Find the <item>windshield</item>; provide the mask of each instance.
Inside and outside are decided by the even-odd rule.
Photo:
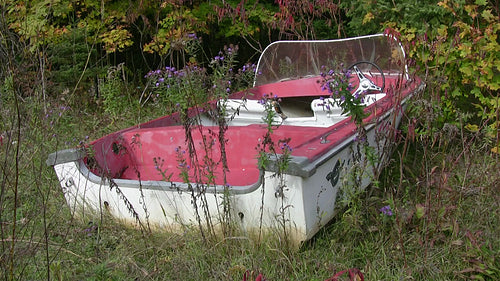
[[[404,56],[404,52],[398,41],[391,37],[386,36],[382,34],[372,35],[345,39],[333,40],[289,41],[280,41],[274,42],[267,47],[262,54],[258,62],[256,74],[254,82],[254,86],[258,86],[281,81],[292,80],[319,75],[326,70],[331,69],[346,68],[355,63],[361,61],[367,61],[375,63],[383,70],[385,74],[400,74],[406,71]],[[367,68],[372,67],[368,64],[364,64]],[[371,69],[361,69],[361,71],[368,71]]]

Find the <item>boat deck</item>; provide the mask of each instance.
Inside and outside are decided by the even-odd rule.
[[[92,144],[94,150],[93,159],[101,166],[91,169],[94,173],[115,178],[146,181],[161,181],[184,182],[195,179],[200,182],[208,182],[219,185],[225,184],[218,126],[212,125],[197,126],[192,128],[191,135],[193,141],[192,156],[189,155],[184,127],[175,123],[172,118],[160,118],[133,128],[127,129],[96,141]],[[289,117],[271,134],[276,153],[281,154],[279,141],[289,139],[289,145],[292,149],[291,156],[307,158],[310,163],[321,157],[352,135],[356,128],[350,119],[338,113],[338,120],[330,122],[329,126],[318,125],[318,112],[314,112],[314,116]],[[254,184],[259,180],[258,155],[267,130],[261,119],[262,110],[256,118],[245,120],[245,115],[239,116],[225,133],[225,154],[232,156],[227,158],[226,183],[233,186],[245,186]],[[388,94],[376,102],[371,104],[365,110],[371,114],[365,120],[366,124],[373,122],[382,114],[399,102],[394,100],[394,95]],[[401,93],[401,98],[405,96],[416,87],[419,83],[407,83]],[[282,93],[278,91],[277,96],[285,98]],[[261,92],[254,92],[256,99]],[[288,96],[294,97],[293,93],[288,92]],[[265,151],[270,152],[268,146]]]
[[[111,177],[116,178],[136,180],[160,180],[176,182],[186,182],[185,173],[189,174],[191,179],[197,177],[204,182],[209,182],[212,177],[215,184],[224,184],[223,179],[222,158],[218,135],[219,128],[215,126],[199,126],[192,129],[193,145],[193,157],[189,157],[189,150],[185,142],[185,132],[183,126],[170,126],[155,128],[138,128],[121,133],[114,138],[114,142],[109,143],[95,143],[94,148],[95,152],[94,156],[98,163],[107,163],[107,167],[102,167]],[[246,186],[256,183],[259,179],[259,170],[257,165],[259,149],[258,145],[261,144],[266,133],[266,129],[263,125],[254,124],[246,126],[230,126],[225,134],[225,154],[233,156],[227,158],[228,170],[226,174],[226,181],[229,185],[238,186]],[[321,144],[320,136],[329,132],[328,128],[295,127],[284,125],[272,135],[273,142],[277,144],[276,150],[280,154],[279,140],[290,138],[289,146],[293,148],[293,155],[314,156],[331,145]],[[189,159],[196,159],[199,165],[196,165]],[[95,169],[94,173],[102,174]],[[147,151],[141,147],[148,147]],[[103,155],[107,155],[105,162]]]

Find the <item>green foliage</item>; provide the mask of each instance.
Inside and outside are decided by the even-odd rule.
[[[331,29],[327,34],[328,38],[336,37],[341,37],[341,17],[340,0],[335,3],[332,1],[315,1],[293,0],[277,0],[276,3],[279,4],[279,11],[274,15],[275,19],[271,29],[276,29],[287,39],[299,39],[303,40],[310,39],[318,39],[315,27],[322,25]],[[321,32],[325,33],[324,28]]]
[[[7,3],[10,27],[18,33],[22,39],[30,42],[30,50],[34,51],[39,47],[59,39],[68,29],[75,28],[85,29],[89,38],[93,38],[93,43],[97,42],[99,35],[108,33],[121,25],[115,25],[124,19],[126,9],[120,8],[109,1],[105,1],[107,5],[102,5],[101,1],[95,0],[82,1],[46,0],[37,0],[27,3],[9,0]]]
[[[449,24],[452,16],[444,10],[436,6],[438,1],[434,0],[414,1],[400,1],[382,0],[378,1],[366,0],[356,0],[341,3],[341,7],[345,10],[348,17],[346,31],[347,35],[352,36],[372,34],[382,32],[389,23],[395,23],[405,25],[419,30],[423,30],[427,28],[432,29],[442,24]]]
[[[96,77],[105,73],[105,69],[97,64],[97,57],[98,53],[96,49],[91,46],[87,39],[88,35],[84,29],[75,28],[67,30],[62,34],[60,38],[49,43],[47,49],[48,60],[51,66],[49,74],[51,83],[56,91],[62,91],[67,88],[71,89],[80,84],[81,88],[89,88]]]
[[[114,53],[123,50],[132,45],[133,45],[133,41],[131,40],[132,34],[122,26],[117,26],[116,28],[100,35],[102,42],[107,53]]]
[[[466,121],[477,125],[486,122],[490,138],[500,140],[497,132],[499,115],[500,49],[498,41],[498,33],[500,25],[498,21],[498,8],[490,1],[426,1],[415,6],[412,0],[398,3],[391,1],[366,1],[362,0],[343,4],[350,19],[348,25],[352,35],[375,33],[387,28],[394,28],[398,31],[396,35],[404,42],[408,57],[417,74],[424,78],[427,85],[428,100],[424,101],[428,105],[419,108],[424,109],[433,108],[435,119],[429,123],[428,112],[419,115],[426,118],[421,118],[421,133],[433,135],[429,130],[438,130],[448,122],[458,126],[460,117],[469,116]]]
[[[0,88],[0,104],[3,108],[7,103],[11,105],[11,102],[15,93],[14,90],[14,84],[13,77],[14,76],[11,75],[4,77],[4,81],[2,81],[2,84]]]
[[[280,205],[279,214],[275,217],[278,224],[278,234],[283,243],[283,250],[290,250],[292,247],[292,242],[289,238],[289,229],[294,226],[290,224],[287,208],[291,207],[286,204],[284,199],[288,196],[286,191],[289,191],[285,177],[291,157],[292,147],[289,146],[290,138],[282,138],[277,141],[273,140],[273,135],[274,131],[279,129],[280,126],[279,119],[283,120],[287,118],[282,113],[278,113],[277,110],[279,99],[276,97],[271,97],[266,94],[259,102],[264,108],[264,115],[262,119],[266,126],[266,130],[263,136],[259,137],[259,142],[256,147],[258,167],[264,177],[269,171],[273,171],[273,177],[278,178],[276,186],[265,186],[265,179],[262,179],[261,207],[260,220],[261,224],[264,210],[264,198],[266,190],[271,189],[275,191],[275,196],[280,200],[276,203]],[[259,231],[258,242],[260,243],[264,232],[261,225]]]
[[[193,40],[196,40],[195,35],[197,32],[201,33],[204,29],[204,25],[205,23],[192,14],[191,9],[180,4],[176,4],[169,6],[165,2],[162,6],[162,11],[167,13],[158,21],[158,28],[152,36],[152,41],[144,45],[144,52],[156,53],[164,57],[168,55],[172,58],[173,52],[180,52],[181,56],[186,49],[187,45]],[[171,58],[170,64],[174,64]],[[182,65],[176,64],[177,68]]]
[[[130,10],[110,1],[99,1],[95,0],[83,1],[66,1],[62,0],[50,1],[45,0],[25,1],[8,1],[4,5],[7,17],[6,22],[9,28],[17,34],[19,41],[27,46],[11,58],[16,61],[31,60],[29,71],[40,76],[40,89],[29,92],[21,88],[24,96],[32,95],[41,92],[43,96],[60,92],[68,88],[82,92],[96,86],[93,79],[103,72],[105,59],[99,51],[101,46],[107,53],[122,51],[132,44],[130,32],[124,28],[128,24],[125,15]],[[27,69],[19,73],[27,73]],[[22,75],[18,75],[21,79]]]
[[[494,9],[491,5],[467,1],[464,5],[458,5],[453,2],[441,1],[438,8],[454,15],[455,19],[451,25],[443,23],[436,30],[425,30],[409,27],[409,23],[404,25],[399,25],[402,37],[408,47],[410,57],[416,61],[418,68],[425,72],[426,80],[431,91],[431,101],[436,102],[442,113],[441,126],[446,122],[457,124],[462,112],[473,114],[473,118],[465,121],[477,123],[487,122],[492,132],[498,127],[499,109],[499,100],[498,91],[500,87],[500,45],[498,41],[498,33],[500,25],[494,18],[498,18],[498,9]],[[493,134],[489,136],[498,141],[498,135]]]
[[[120,64],[116,67],[111,67],[108,69],[107,76],[101,79],[101,81],[99,84],[99,92],[103,100],[104,110],[113,119],[122,116],[123,113],[127,111],[127,109],[133,108],[133,104],[129,95],[128,89],[126,88],[126,84],[124,64]]]
[[[265,26],[269,26],[274,21],[274,15],[278,10],[275,6],[253,0],[247,1],[239,1],[235,0],[229,1],[222,1],[213,1],[209,6],[215,11],[215,15],[213,15],[217,21],[218,28],[217,33],[217,37],[237,37],[250,38],[251,41],[260,39],[259,38],[260,33]]]

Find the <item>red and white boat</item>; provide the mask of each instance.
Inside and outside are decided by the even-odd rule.
[[[355,188],[367,188],[374,173],[387,158],[386,144],[394,141],[394,129],[400,122],[405,102],[416,92],[423,89],[424,85],[418,77],[409,77],[406,70],[404,52],[400,44],[390,36],[379,34],[338,40],[302,41],[280,41],[270,44],[263,52],[258,62],[254,87],[220,102],[234,118],[227,118],[228,126],[224,133],[224,145],[219,140],[219,125],[202,111],[197,117],[195,125],[190,127],[191,147],[186,141],[185,125],[179,124],[178,115],[170,115],[111,134],[90,143],[91,149],[74,148],[52,153],[46,162],[54,168],[69,206],[76,213],[90,209],[99,211],[105,209],[117,218],[160,226],[178,226],[211,224],[215,226],[228,219],[246,231],[284,229],[297,242],[308,240],[334,216],[339,196],[348,185],[356,184]],[[366,140],[376,160],[371,159],[370,165],[359,165],[368,162],[363,150],[358,150],[359,144],[356,125],[335,103],[331,94],[322,87],[322,66],[336,63],[347,66],[354,65],[351,79],[354,86],[353,93],[364,95],[366,117],[363,122],[366,133]],[[275,114],[270,143],[275,143],[277,154],[266,150],[264,143],[269,128],[263,118],[266,114],[266,102],[280,102],[274,106],[281,111]],[[264,169],[259,168],[259,149],[267,151],[267,164]],[[364,168],[359,180],[351,181],[355,166]],[[279,151],[286,153],[287,165],[283,165],[283,155]],[[223,168],[223,158],[227,159],[227,167]]]

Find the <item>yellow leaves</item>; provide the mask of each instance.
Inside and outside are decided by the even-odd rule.
[[[485,34],[489,39],[490,37],[490,41],[495,42],[496,42],[497,38],[497,33],[499,29],[500,31],[500,23],[494,23],[496,24],[491,24],[487,27],[485,29]]]
[[[406,39],[410,42],[415,39],[416,35],[415,37],[415,33],[409,33],[405,36],[405,40]]]
[[[400,50],[395,48],[395,49],[392,50],[391,57],[394,60],[392,61],[400,62],[404,62],[404,57],[401,51]]]
[[[487,128],[486,136],[492,139],[496,139],[497,135],[497,133],[500,129],[500,120],[489,125]],[[500,146],[500,143],[498,143],[497,146]],[[497,106],[496,108],[498,108]]]
[[[438,5],[439,6],[449,10],[450,8],[448,4],[448,1],[446,0],[445,1],[441,1],[437,3]]]
[[[417,29],[413,27],[409,28],[406,28],[400,33],[403,34],[405,40],[407,40],[409,42],[414,41],[416,37]]]
[[[157,37],[154,37],[152,42],[145,44],[143,50],[144,52],[153,53],[157,53],[161,55],[165,55],[168,51],[170,48],[170,43],[166,41],[164,41],[160,42]]]
[[[469,25],[461,21],[458,21],[453,24],[454,27],[458,27],[460,31],[459,36],[462,39],[466,37],[467,35],[471,34],[471,29],[473,28]]]
[[[150,53],[157,53],[161,55],[166,55],[170,49],[177,50],[182,50],[185,46],[186,42],[189,41],[188,34],[192,32],[188,31],[185,31],[180,27],[168,29],[160,29],[157,34],[150,43],[144,44],[144,51]]]
[[[198,19],[191,10],[182,8],[177,6],[170,6],[173,10],[167,13],[159,22],[160,27],[149,43],[145,44],[143,50],[149,53],[156,53],[162,56],[166,55],[172,51],[186,51],[189,42],[193,40],[189,35],[205,29],[206,24]],[[167,1],[162,3],[167,3]]]
[[[461,43],[463,44],[458,45],[457,49],[460,51],[460,56],[464,58],[466,58],[472,53],[472,49],[471,44],[465,43]]]
[[[481,13],[482,18],[486,20],[488,23],[492,23],[495,22],[496,18],[495,17],[491,12],[491,10],[487,10],[489,9],[485,10]]]
[[[500,154],[500,146],[496,146],[497,147],[493,147],[491,150],[491,152],[496,154]]]
[[[455,12],[455,8],[456,10],[458,4],[453,2],[452,0],[451,4],[448,0],[446,0],[438,2],[438,6],[439,6],[450,12],[454,15],[456,16],[458,14]]]
[[[441,25],[437,30],[438,35],[446,38],[448,34],[448,27],[445,25]]]
[[[500,125],[500,121],[498,121],[488,126],[486,134],[486,137],[491,138],[489,139],[495,140],[497,136],[496,133],[497,130]],[[479,126],[474,124],[468,124],[464,126],[466,130],[467,130],[472,133],[476,133],[479,132]],[[491,147],[491,152],[496,154],[500,154],[500,143],[497,143],[492,149]]]
[[[114,29],[104,33],[99,36],[104,44],[104,48],[107,53],[111,53],[122,50],[132,45],[134,42],[130,39],[132,36],[130,32],[122,27],[123,26],[119,26]]]
[[[498,130],[500,130],[500,121],[496,121],[496,122],[488,126],[488,131],[487,136],[493,140],[494,140],[497,142],[495,146],[491,149],[491,152],[496,154],[500,154],[500,140],[496,137],[498,137]]]
[[[364,17],[362,21],[362,24],[365,24],[369,22],[373,19],[374,19],[374,15],[370,12],[368,12]]]
[[[475,19],[478,14],[477,11],[477,6],[475,5],[466,5],[464,8],[466,12],[470,15],[472,19]]]
[[[466,129],[472,133],[475,133],[479,131],[479,129],[478,125],[472,124],[467,124],[464,126],[465,128]]]

